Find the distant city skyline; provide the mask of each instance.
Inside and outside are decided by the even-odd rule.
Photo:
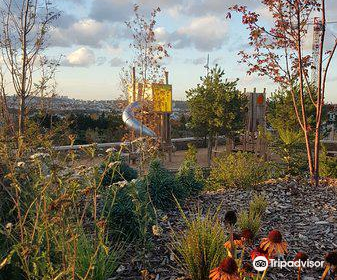
[[[208,54],[210,54],[210,66],[218,64],[225,70],[227,79],[233,80],[239,78],[238,87],[241,91],[245,87],[250,92],[255,87],[262,92],[265,87],[268,93],[274,91],[278,86],[266,78],[246,75],[247,68],[236,61],[240,58],[237,55],[238,51],[246,47],[248,34],[242,25],[239,17],[234,16],[232,20],[226,20],[225,15],[228,7],[234,4],[246,4],[261,14],[262,19],[268,20],[268,11],[264,10],[257,0],[157,0],[138,0],[144,14],[159,5],[163,11],[159,14],[156,31],[156,35],[159,41],[172,43],[173,47],[170,51],[170,57],[164,62],[170,74],[169,79],[173,87],[173,99],[186,100],[185,91],[195,86],[206,72],[205,66]],[[132,52],[129,47],[130,37],[124,23],[131,18],[133,11],[133,0],[61,0],[55,2],[62,15],[51,31],[50,38],[50,47],[47,54],[52,57],[63,55],[62,62],[57,74],[57,79],[59,94],[86,100],[106,100],[115,99],[122,94],[119,88],[119,75],[121,67],[132,58]],[[337,102],[336,86],[337,82],[337,56],[332,62],[330,74],[327,85],[327,102]],[[337,21],[337,2],[333,0],[327,0],[328,20]],[[332,43],[337,33],[337,25],[332,25],[327,27],[328,44]],[[306,47],[308,51],[311,47],[310,35]]]

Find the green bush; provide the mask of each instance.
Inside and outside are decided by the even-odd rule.
[[[100,175],[104,174],[103,180],[102,183],[103,186],[108,186],[112,184],[117,182],[127,180],[125,181],[130,181],[137,178],[138,176],[138,172],[127,164],[121,157],[120,153],[119,152],[115,152],[110,155],[109,160],[101,164],[100,169]]]
[[[323,147],[320,157],[319,170],[320,168],[320,176],[333,178],[337,178],[337,157],[331,157],[327,155],[327,151],[325,147]]]
[[[260,158],[250,153],[239,152],[237,153],[232,153],[228,155],[225,154],[219,157],[214,159],[214,164],[211,169],[210,174],[208,181],[207,188],[210,190],[215,190],[220,189],[226,187],[250,187],[255,185],[261,182],[266,178],[267,170],[267,164]]]
[[[171,207],[176,204],[174,202],[174,197],[181,199],[187,196],[188,194],[187,190],[183,189],[183,187],[179,185],[174,175],[169,171],[163,167],[159,159],[151,161],[149,168],[148,174],[145,178],[151,198],[152,201],[155,207],[164,210]]]
[[[205,181],[203,177],[203,172],[200,166],[197,162],[196,155],[197,151],[194,145],[188,144],[188,150],[186,154],[185,158],[180,167],[176,177],[180,188],[184,189],[187,194],[190,195],[198,192],[203,189]]]
[[[268,139],[270,143],[271,149],[278,155],[279,159],[278,161],[274,163],[276,171],[278,174],[278,176],[293,175],[300,175],[308,171],[307,157],[305,150],[305,144],[303,140],[303,133],[304,132],[290,129],[287,129],[282,126],[277,126],[274,134],[268,134]]]
[[[212,215],[209,211],[204,217],[200,211],[198,211],[194,218],[189,219],[184,216],[186,222],[187,228],[184,232],[175,232],[174,234],[172,247],[176,253],[176,256],[187,275],[193,280],[202,280],[209,279],[209,274],[210,270],[217,266],[225,256],[225,252],[223,245],[226,240],[226,235],[223,227],[217,217],[219,215]]]
[[[128,183],[117,183],[110,187],[102,191],[102,195],[105,199],[103,210],[103,215],[108,221],[110,234],[118,238],[146,238],[147,230],[153,219],[153,211],[146,188],[144,181],[140,180],[135,180]]]
[[[203,189],[204,185],[204,181],[202,173],[202,169],[194,164],[193,162],[188,161],[184,161],[179,170],[176,177],[180,188],[184,189],[184,193],[186,192],[187,195],[189,195],[197,193]]]

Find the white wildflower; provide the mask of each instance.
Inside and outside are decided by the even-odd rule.
[[[8,222],[5,226],[6,230],[10,231],[12,229],[13,225],[11,222]]]
[[[110,169],[118,165],[119,163],[120,165],[120,161],[114,161],[116,162],[111,162],[108,164],[108,168]]]
[[[112,147],[113,148],[109,148],[104,152],[108,153],[111,153],[116,152],[116,149]]]
[[[51,156],[47,153],[36,153],[32,155],[31,154],[30,159],[34,160],[38,158],[45,158]]]
[[[120,181],[116,183],[114,184],[118,186],[121,188],[125,187],[128,183],[128,181],[124,180],[122,181]]]
[[[132,184],[136,184],[138,181],[138,179],[133,179],[129,182]]]
[[[163,233],[163,229],[158,225],[153,225],[152,227],[152,231],[155,237],[156,236],[161,236]]]
[[[17,165],[17,167],[21,168],[25,167],[25,162],[18,162]]]

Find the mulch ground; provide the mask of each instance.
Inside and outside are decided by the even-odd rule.
[[[325,253],[337,249],[337,181],[326,180],[322,182],[319,188],[310,185],[307,181],[293,178],[278,180],[271,180],[251,189],[227,189],[215,192],[208,192],[186,202],[183,208],[186,213],[198,206],[206,209],[211,208],[215,209],[220,203],[222,207],[219,214],[223,218],[227,210],[235,210],[239,211],[248,207],[249,202],[255,193],[264,193],[268,198],[269,204],[263,219],[263,223],[257,238],[256,245],[262,237],[266,237],[270,230],[277,229],[281,231],[288,244],[289,251],[285,258],[287,260],[292,260],[298,251],[306,252],[312,261],[323,261]],[[143,279],[140,271],[148,275],[148,279],[162,280],[189,279],[179,269],[177,262],[173,258],[168,246],[171,240],[171,229],[180,230],[185,226],[177,209],[166,213],[160,213],[163,218],[159,224],[164,230],[162,236],[153,238],[152,246],[146,254],[130,250],[135,257],[129,258],[119,267],[117,276],[111,279]],[[296,279],[296,268],[284,269],[270,268],[267,275],[267,279],[283,279],[287,280]],[[302,280],[309,280],[320,279],[323,269],[305,269]]]

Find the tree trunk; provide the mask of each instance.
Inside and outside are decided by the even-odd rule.
[[[20,97],[20,101],[18,113],[18,131],[19,137],[24,136],[25,130],[25,107],[26,109],[25,99],[24,97]]]
[[[314,178],[315,186],[318,187],[319,183],[319,162],[320,144],[320,131],[319,126],[317,129],[316,127],[315,139],[314,156]]]

